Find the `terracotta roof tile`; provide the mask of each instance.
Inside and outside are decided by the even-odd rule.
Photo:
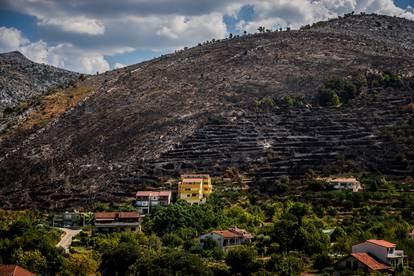
[[[372,257],[367,253],[352,253],[351,256],[352,256],[360,262],[368,267],[372,270],[382,270],[391,269],[391,267],[385,264],[379,262]]]
[[[95,219],[98,220],[114,220],[117,218],[139,218],[139,213],[135,212],[98,212],[94,214]]]
[[[19,266],[15,265],[8,265],[0,264],[0,276],[36,276],[36,275],[30,272]]]
[[[383,240],[368,240],[366,241],[383,247],[389,248],[393,248],[396,247],[396,244]]]
[[[140,191],[136,192],[136,194],[137,197],[141,196],[145,197],[148,196],[169,196],[171,195],[171,191]]]
[[[242,235],[238,234],[228,230],[216,230],[211,232],[219,235],[225,238],[231,238],[242,237]]]
[[[139,213],[135,212],[119,212],[118,215],[119,218],[139,218]]]
[[[117,212],[96,212],[94,215],[95,219],[115,219],[117,215]]]

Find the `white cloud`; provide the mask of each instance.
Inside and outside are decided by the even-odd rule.
[[[41,40],[33,42],[24,37],[20,31],[14,28],[0,27],[0,52],[6,52],[16,50],[21,51],[25,56],[34,61],[40,63],[47,63],[59,67],[74,71],[85,73],[90,73],[103,72],[110,69],[109,64],[101,53],[92,51],[87,51],[77,48],[73,45],[68,43],[64,43],[54,46],[50,46],[45,42]],[[118,53],[124,51],[129,49],[118,49]]]
[[[29,42],[22,34],[18,29],[12,28],[0,27],[0,52],[7,52],[15,50],[21,45]]]
[[[115,69],[117,69],[125,67],[127,65],[120,63],[115,63],[114,68]]]
[[[87,18],[83,16],[78,17],[56,18],[42,18],[38,23],[39,26],[47,26],[56,27],[65,32],[93,35],[102,35],[105,31],[105,27],[103,23],[95,19]]]
[[[414,10],[409,8],[405,10],[396,6],[392,0],[196,0],[133,0],[115,1],[109,0],[91,1],[87,0],[65,1],[37,0],[1,0],[3,7],[36,17],[42,40],[35,42],[20,42],[24,38],[18,30],[0,30],[0,49],[11,50],[21,48],[36,61],[44,60],[49,63],[74,70],[92,73],[110,68],[104,57],[135,50],[154,51],[169,51],[196,44],[214,38],[224,38],[228,30],[222,18],[226,15],[234,18],[236,27],[241,31],[256,32],[258,27],[277,28],[289,26],[294,28],[335,17],[352,11],[402,16],[414,20]],[[246,5],[252,7],[254,13],[248,21],[238,17],[240,9]],[[2,35],[12,38],[3,40]]]
[[[317,1],[311,0],[246,0],[245,3],[253,6],[255,13],[252,21],[247,22],[243,21],[239,21],[237,25],[240,30],[246,30],[250,32],[255,32],[259,26],[264,26],[268,28],[277,28],[290,26],[294,28],[335,17],[354,11],[358,13],[362,12],[383,14],[388,15],[394,15],[414,20],[414,14],[412,10],[408,9],[404,10],[396,6],[393,0],[321,0]]]

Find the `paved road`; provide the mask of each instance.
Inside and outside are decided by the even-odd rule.
[[[69,252],[69,248],[72,242],[73,237],[80,233],[83,230],[76,230],[65,228],[56,228],[64,232],[64,234],[59,242],[56,246],[58,247],[62,247],[66,252]]]

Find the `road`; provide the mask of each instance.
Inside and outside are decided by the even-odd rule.
[[[69,248],[72,242],[73,237],[80,233],[83,230],[76,230],[65,228],[56,228],[64,232],[64,234],[59,242],[56,246],[58,247],[62,247],[67,253],[69,252]]]

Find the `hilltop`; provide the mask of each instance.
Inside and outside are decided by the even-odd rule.
[[[68,83],[77,78],[79,74],[55,67],[49,65],[36,63],[31,61],[18,51],[0,54],[0,132],[16,119],[19,112],[28,107],[28,100],[32,99],[50,92],[57,88],[67,86]]]
[[[177,177],[180,173],[194,171],[220,175],[230,169],[250,177],[257,188],[269,192],[274,182],[283,175],[299,179],[311,170],[318,174],[365,172],[399,178],[413,175],[414,162],[412,117],[414,60],[413,40],[414,22],[399,18],[374,15],[356,15],[307,26],[298,30],[249,35],[207,43],[149,61],[88,78],[85,82],[91,83],[89,92],[67,111],[47,123],[13,133],[3,140],[0,149],[0,200],[4,207],[18,207],[33,206],[47,208],[88,205],[95,201],[119,201],[143,186],[156,185],[159,177]],[[358,96],[341,105],[324,107],[318,104],[318,90],[332,78],[348,79],[356,75],[363,75],[368,81]],[[374,82],[379,77],[387,80],[396,75],[399,81],[397,86],[388,81]],[[86,84],[79,80],[78,87]]]

